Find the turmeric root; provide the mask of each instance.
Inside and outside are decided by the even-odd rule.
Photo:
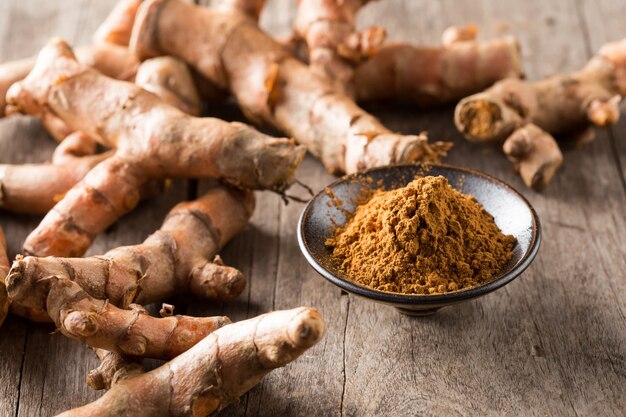
[[[0,165],[0,208],[14,212],[36,214],[46,214],[62,198],[65,193],[77,183],[96,165],[111,155],[111,152],[96,154],[96,144],[80,132],[75,132],[59,144],[53,155],[51,163],[44,164]]]
[[[308,59],[312,68],[341,85],[345,91],[359,102],[386,100],[394,100],[408,102],[424,107],[451,102],[483,89],[502,78],[521,76],[519,46],[514,38],[482,42],[475,41],[477,30],[475,26],[453,27],[445,31],[442,37],[443,47],[416,46],[399,43],[384,45],[385,31],[379,27],[370,27],[360,32],[355,29],[356,14],[370,0],[311,0],[299,2],[294,27],[294,38],[304,41],[308,48]]]
[[[58,201],[94,167],[113,153],[108,152],[95,155],[97,143],[81,131],[69,134],[65,140],[58,146],[53,156],[51,164],[0,165],[0,208],[18,213],[44,214],[51,210]],[[200,114],[201,104],[190,71],[184,63],[172,57],[162,57],[144,61],[138,68],[135,83],[145,89],[154,93],[167,102],[190,114]],[[47,126],[49,132],[53,132],[48,121],[53,121],[59,125],[54,131],[53,136],[58,136],[70,130],[62,120],[48,112],[42,114],[42,120]],[[162,187],[158,181],[150,181],[141,192],[144,197],[159,193]]]
[[[185,63],[173,57],[164,56],[146,60],[139,67],[135,79],[135,84],[159,96],[162,100],[188,114],[195,116],[200,115],[202,108],[202,104],[195,84],[191,73]]]
[[[142,0],[120,0],[114,7],[110,13],[97,29],[93,37],[94,44],[107,43],[123,46],[128,46],[130,39],[133,22],[138,8]]]
[[[9,264],[6,247],[7,248],[5,236],[2,228],[0,228],[0,326],[2,325],[7,315],[10,304],[6,288],[5,281],[5,277],[7,276],[9,269]]]
[[[528,124],[515,130],[504,142],[503,149],[510,161],[514,163],[525,184],[530,187],[537,190],[542,190],[547,186],[562,163],[562,154],[557,143],[551,135],[533,124]]]
[[[105,301],[89,296],[79,284],[61,275],[52,275],[38,282],[33,290],[43,297],[46,310],[41,312],[31,308],[28,304],[35,296],[24,295],[22,286],[20,265],[11,269],[6,279],[6,285],[13,312],[35,321],[53,321],[60,332],[68,337],[79,340],[91,347],[103,349],[121,354],[162,359],[172,358],[187,350],[200,340],[218,328],[230,322],[227,317],[200,317],[178,316],[156,318],[151,316],[139,305],[130,305],[128,309],[121,309]]]
[[[75,282],[91,296],[101,300],[107,300],[114,305],[125,308],[132,304],[144,305],[162,301],[175,295],[190,293],[205,299],[230,300],[239,295],[245,285],[245,279],[238,270],[223,265],[216,255],[225,243],[245,227],[254,207],[253,194],[220,186],[212,189],[197,200],[180,204],[171,210],[160,230],[148,237],[143,244],[114,249],[102,256],[86,258],[62,258],[52,257],[40,258],[28,256],[16,261],[12,266],[9,294],[13,300],[18,300],[22,306],[32,312],[30,316],[45,317],[47,292],[46,282],[51,276]]]
[[[617,122],[619,115],[619,103],[626,90],[626,39],[607,44],[581,70],[570,74],[556,75],[541,81],[531,82],[514,79],[503,80],[483,92],[463,99],[457,106],[455,112],[455,123],[458,129],[470,142],[502,142],[517,130],[531,124],[544,131],[542,135],[545,146],[534,147],[534,156],[521,156],[517,151],[520,135],[505,147],[505,152],[515,160],[526,184],[530,187],[541,188],[547,184],[561,162],[560,152],[556,143],[548,145],[546,135],[571,135],[576,138],[583,132],[587,133],[590,125],[607,126]],[[530,136],[536,137],[538,131],[532,126]],[[530,150],[525,144],[523,155],[529,155]],[[545,151],[550,154],[539,155]]]
[[[140,6],[131,38],[131,48],[143,58],[169,54],[183,59],[220,88],[229,89],[234,95],[245,114],[254,121],[268,123],[293,137],[322,161],[329,171],[334,173],[351,172],[371,167],[411,161],[438,161],[451,145],[446,143],[429,144],[425,136],[401,135],[392,133],[375,118],[361,109],[348,97],[335,91],[331,83],[317,76],[304,64],[292,57],[287,50],[258,28],[253,20],[239,13],[227,13],[195,6],[179,0],[154,0],[145,2]]]
[[[96,348],[94,350],[98,358],[101,362],[97,368],[90,371],[86,379],[87,384],[94,390],[110,389],[115,384],[134,375],[142,374],[145,370],[137,357],[131,357],[122,355],[118,353]]]
[[[94,68],[106,75],[116,79],[129,81],[134,79],[137,69],[139,65],[139,61],[134,54],[130,53],[127,48],[110,44],[100,44],[75,49],[77,58],[81,63]],[[4,116],[6,104],[5,99],[8,90],[15,83],[24,79],[32,70],[36,61],[36,57],[32,57],[17,61],[6,63],[0,65],[0,117]],[[66,137],[61,134],[61,138]]]
[[[416,46],[404,44],[392,44],[381,46],[375,54],[357,66],[354,75],[354,90],[357,101],[395,100],[415,104],[421,107],[429,107],[455,101],[491,85],[498,80],[509,77],[519,77],[521,73],[519,46],[516,40],[511,37],[495,40],[478,42],[466,35],[452,42],[449,38],[443,46],[438,47]],[[449,37],[451,32],[445,31],[444,40]]]
[[[136,417],[168,415],[172,417],[183,416],[201,416],[214,415],[248,391],[273,369],[284,366],[294,360],[320,340],[324,332],[324,322],[316,310],[304,307],[291,310],[277,311],[225,326],[208,336],[186,352],[151,372],[129,377],[116,384],[99,399],[85,406],[62,413],[62,417],[131,415]]]
[[[97,166],[58,203],[26,241],[24,247],[28,253],[43,256],[82,256],[94,237],[137,204],[139,197],[139,190],[148,179],[169,178],[215,178],[243,187],[255,189],[269,189],[281,192],[294,181],[294,173],[303,158],[305,149],[288,140],[271,138],[241,123],[227,123],[213,118],[195,118],[185,114],[135,85],[110,79],[77,62],[67,44],[57,40],[50,43],[41,53],[36,67],[26,79],[12,87],[8,95],[9,102],[24,113],[37,114],[44,108],[57,116],[72,129],[84,132],[105,146],[116,149],[115,154]]]
[[[348,0],[344,1],[334,0],[299,0],[294,25],[294,37],[303,41],[308,46],[308,62],[313,71],[335,82],[337,87],[350,96],[354,97],[354,76],[355,64],[366,58],[375,54],[386,38],[386,31],[380,27],[370,27],[361,32],[357,32],[355,28],[357,11],[362,7],[367,4],[370,0]]]
[[[47,321],[52,319],[63,334],[82,341],[88,345],[127,355],[163,358],[169,358],[180,354],[216,328],[228,322],[226,318],[195,318],[183,316],[156,318],[150,317],[141,306],[163,300],[179,294],[191,293],[204,299],[231,300],[240,294],[245,284],[244,276],[236,269],[223,265],[216,255],[223,245],[246,225],[254,205],[252,193],[219,186],[193,202],[182,203],[172,209],[161,228],[140,245],[117,248],[102,256],[87,258],[43,258],[27,257],[16,260],[5,282],[14,312],[35,321]]]

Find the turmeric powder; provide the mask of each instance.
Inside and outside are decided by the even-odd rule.
[[[357,283],[380,291],[409,294],[437,294],[470,288],[490,281],[511,258],[516,239],[512,236],[503,234],[495,223],[493,218],[473,196],[463,194],[450,186],[443,176],[426,176],[417,178],[405,187],[389,191],[377,190],[367,202],[358,206],[353,217],[325,243],[333,250],[333,258],[347,277]]]

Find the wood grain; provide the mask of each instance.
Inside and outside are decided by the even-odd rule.
[[[427,129],[433,138],[455,141],[455,148],[447,162],[480,169],[505,180],[524,193],[540,214],[545,238],[537,260],[521,277],[508,286],[481,299],[442,310],[432,317],[416,319],[400,315],[395,310],[347,295],[315,274],[296,247],[296,224],[302,205],[293,202],[287,206],[273,193],[257,193],[257,209],[249,227],[223,250],[223,259],[247,274],[248,286],[238,301],[222,306],[174,300],[179,312],[198,315],[225,314],[238,321],[269,310],[308,305],[318,308],[327,320],[327,335],[321,343],[293,364],[271,374],[239,402],[221,413],[226,416],[373,416],[505,415],[556,416],[626,416],[626,243],[626,121],[610,130],[598,131],[597,140],[580,151],[564,143],[565,162],[550,188],[541,194],[527,190],[498,149],[467,144],[452,127],[452,108],[424,111],[387,105],[367,106],[394,130],[412,134]],[[438,44],[440,35],[449,24],[477,23],[484,38],[510,33],[520,37],[527,78],[532,79],[581,67],[604,42],[626,36],[623,23],[625,4],[615,1],[554,0],[504,1],[440,0],[387,0],[370,4],[358,19],[360,27],[375,23],[388,27],[391,39]],[[0,416],[47,416],[99,397],[83,385],[84,376],[96,360],[86,348],[57,334],[50,334],[51,328],[11,317],[0,330]],[[23,0],[19,2],[0,2],[0,59],[7,60],[34,53],[50,35],[61,35],[78,44],[84,43],[115,1],[66,0],[54,2]],[[139,242],[158,226],[169,207],[187,195],[186,183],[178,183],[168,194],[143,204],[95,242],[90,253],[101,253],[115,246]],[[54,147],[35,121],[23,117],[0,120],[0,162],[43,161]],[[260,23],[275,35],[288,34],[295,4],[289,0],[270,1]],[[0,213],[0,223],[8,232],[11,255],[17,253],[24,237],[39,219]],[[297,176],[317,191],[333,179],[309,156]],[[243,118],[230,103],[212,110],[228,120]]]

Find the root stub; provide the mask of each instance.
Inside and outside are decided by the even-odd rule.
[[[484,142],[489,141],[495,136],[500,136],[498,131],[502,123],[502,113],[498,105],[488,100],[481,99],[469,101],[457,107],[457,113],[455,120],[460,131],[462,131],[470,141],[477,142]]]

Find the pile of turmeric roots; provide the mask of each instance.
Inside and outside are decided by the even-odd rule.
[[[384,28],[355,29],[356,15],[368,0],[299,0],[292,37],[275,41],[257,26],[264,0],[222,0],[212,9],[180,0],[121,0],[97,31],[91,45],[72,49],[64,40],[51,39],[37,57],[0,65],[0,117],[18,113],[34,116],[59,144],[49,164],[0,165],[0,209],[46,216],[26,239],[22,254],[9,266],[4,238],[0,233],[0,324],[9,311],[38,322],[53,322],[60,332],[93,348],[102,363],[86,377],[90,387],[109,390],[98,401],[62,415],[143,415],[202,416],[215,414],[255,385],[266,373],[295,359],[323,336],[324,322],[316,310],[304,307],[270,313],[234,324],[226,317],[190,317],[173,314],[173,307],[164,303],[160,317],[151,316],[144,307],[184,294],[219,303],[237,298],[247,283],[241,272],[223,264],[218,254],[221,248],[245,227],[254,209],[254,190],[270,190],[283,194],[296,181],[295,174],[307,149],[334,175],[402,162],[437,162],[449,151],[451,143],[429,141],[425,134],[403,135],[391,131],[356,103],[377,100],[397,100],[423,107],[458,101],[454,123],[471,142],[499,142],[530,187],[545,188],[563,159],[552,133],[589,140],[591,125],[605,126],[617,122],[619,101],[626,90],[626,40],[606,45],[581,71],[536,82],[521,80],[520,49],[514,38],[477,42],[474,26],[451,28],[444,33],[441,47],[428,47],[385,42]],[[144,199],[162,191],[173,178],[214,180],[217,185],[195,200],[181,203],[170,211],[161,228],[139,245],[115,248],[102,256],[83,258],[93,239]],[[200,116],[205,102],[217,103],[232,95],[251,123],[271,126],[289,137],[275,139],[248,125]],[[145,373],[141,358],[168,360],[163,366]]]

